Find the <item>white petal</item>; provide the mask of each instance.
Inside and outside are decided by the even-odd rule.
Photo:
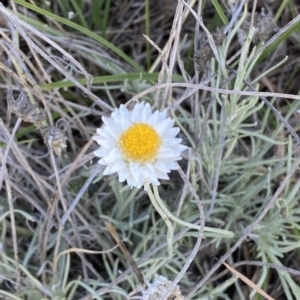
[[[182,139],[178,138],[167,138],[163,139],[163,146],[166,147],[172,147],[181,143]]]
[[[130,113],[126,107],[125,105],[121,104],[119,109],[121,114],[127,117],[130,117]]]
[[[146,167],[148,166],[144,165],[140,167],[141,169],[141,174],[143,178],[149,178],[151,177],[151,173],[153,173]]]
[[[127,179],[127,184],[132,188],[134,187],[141,188],[141,187],[143,184],[144,183],[140,180],[136,180],[131,176],[130,175]]]
[[[152,115],[147,122],[147,124],[154,126],[154,125],[158,123],[159,113],[159,111],[155,111],[153,115],[152,113]]]
[[[112,140],[107,140],[109,139],[105,140],[104,139],[100,140],[97,140],[96,142],[103,147],[109,149],[111,149],[115,147],[115,142]]]
[[[99,134],[95,136],[95,140],[104,138],[108,138],[107,137],[109,133],[106,129],[107,126],[103,126],[102,128],[98,128],[97,130],[97,134]]]
[[[154,173],[155,172],[155,168],[153,163],[146,163],[145,166],[149,171],[149,172]]]
[[[109,150],[106,149],[101,147],[101,148],[98,149],[93,152],[95,155],[95,156],[100,157],[101,157],[105,156],[109,154]]]
[[[161,183],[157,180],[151,183],[154,185],[159,186],[160,184]]]
[[[110,175],[114,173],[114,172],[111,171],[111,165],[108,165],[105,169],[103,173],[103,175]]]
[[[137,122],[141,122],[141,120],[142,112],[144,108],[144,104],[143,102],[138,104],[134,107],[134,108],[132,112],[131,118],[131,122],[135,123]]]
[[[104,116],[103,115],[102,120],[104,124],[110,126],[108,125],[112,125],[113,127],[114,123],[113,120],[110,118]]]
[[[152,183],[154,185],[160,185],[160,184],[157,177],[155,178],[151,178],[151,180],[149,180],[149,183]]]
[[[121,170],[118,173],[118,178],[120,182],[124,182],[130,175],[130,173],[129,169],[125,168]]]
[[[123,131],[127,129],[131,126],[132,126],[132,122],[124,117],[122,115],[122,117],[120,116],[116,121],[115,119],[116,126],[122,131]]]
[[[180,153],[184,151],[188,148],[186,145],[179,145],[176,147],[177,149]]]
[[[114,148],[114,149],[110,151],[110,152],[106,157],[106,162],[109,163],[113,163],[119,160],[122,160],[123,158],[121,153],[119,149],[118,148]]]
[[[127,177],[126,180],[128,185],[132,188],[134,185],[135,187],[134,182],[135,182],[131,175]]]
[[[105,130],[105,126],[100,127],[102,128],[97,128],[97,133],[99,136],[103,136],[102,135],[103,130]]]
[[[129,165],[130,170],[134,180],[137,181],[139,180],[140,175],[141,171],[140,164],[139,164],[135,162],[130,162]]]
[[[166,119],[166,116],[167,110],[165,109],[163,110],[160,112],[159,111],[159,116],[158,120],[159,122]]]
[[[175,127],[173,128],[171,128],[168,132],[168,137],[174,137],[179,133],[180,129],[181,128]]]
[[[159,171],[169,172],[170,169],[164,161],[160,160],[158,160],[154,165],[156,169],[161,170]]]
[[[106,136],[110,137],[115,140],[115,141],[119,139],[120,133],[121,135],[122,130],[119,126],[118,127],[116,123],[114,127],[110,126],[106,126],[105,130]]]
[[[178,165],[175,161],[171,160],[170,160],[166,163],[167,165],[167,167],[171,170],[176,170],[178,169]],[[182,159],[181,158],[180,156],[179,159],[176,160]]]
[[[108,173],[105,174],[104,175],[116,173],[124,169],[125,167],[126,169],[126,165],[123,161],[119,161],[113,164],[108,165],[108,166],[105,171],[106,172]]]
[[[108,163],[106,161],[106,157],[102,157],[104,158],[101,158],[98,162],[103,165],[108,165]]]
[[[179,155],[179,151],[176,149],[168,148],[165,148],[161,149],[157,156],[157,158],[163,159],[164,158],[169,158],[178,157]]]
[[[133,185],[134,187],[141,188],[145,181],[143,178],[138,179],[140,180],[134,182]]]
[[[147,120],[150,118],[152,111],[151,107],[149,103],[147,103],[144,108],[141,114],[142,118],[142,120],[140,120],[144,123],[147,123]]]
[[[158,178],[168,180],[169,178],[169,177],[166,172],[165,172],[158,170],[157,171],[157,176]]]
[[[167,120],[162,121],[156,125],[154,127],[157,132],[161,135],[163,135],[164,134],[166,130],[170,129],[172,126],[174,121],[170,119],[165,119]]]

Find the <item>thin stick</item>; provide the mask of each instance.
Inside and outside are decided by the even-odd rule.
[[[224,262],[223,264],[225,265],[228,270],[229,270],[239,278],[243,281],[250,287],[255,290],[263,296],[268,300],[275,300],[275,299],[271,297],[266,293],[258,286],[255,284],[248,278],[241,273],[237,271],[229,265],[228,264]]]
[[[251,16],[251,21],[249,31],[254,25],[254,20],[256,11],[257,1],[258,0],[254,0],[253,3],[252,11]]]
[[[236,268],[240,266],[250,266],[250,265],[262,267],[266,267],[271,268],[277,270],[277,272],[282,271],[284,271],[291,274],[292,275],[300,277],[300,271],[290,268],[286,267],[282,265],[278,265],[270,263],[254,261],[241,261],[236,263],[235,263],[231,266],[234,268]],[[229,271],[230,270],[226,269],[225,270],[219,273],[215,276],[210,279],[207,283],[209,283],[213,282],[226,275]]]
[[[140,271],[138,267],[127,248],[120,238],[117,232],[111,222],[105,222],[105,225],[114,239],[117,244],[124,255],[128,261],[131,266],[133,271],[137,277],[139,282],[142,284],[144,284],[144,279],[143,275]]]
[[[237,95],[246,96],[255,96],[274,97],[278,97],[290,99],[300,100],[300,96],[298,95],[281,93],[265,92],[241,91],[243,90],[230,90],[210,87],[202,84],[180,83],[169,83],[167,84],[159,84],[147,89],[130,99],[130,101],[136,101],[141,98],[150,93],[158,89],[162,89],[169,85],[171,87],[176,87],[191,88],[195,93],[199,90],[203,90],[223,94]],[[186,97],[176,101],[167,107],[167,109],[173,109],[173,107],[177,107],[180,103],[184,101]]]

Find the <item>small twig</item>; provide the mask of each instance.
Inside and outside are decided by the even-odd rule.
[[[271,297],[249,279],[241,273],[237,271],[229,265],[228,264],[224,262],[223,264],[225,265],[227,269],[228,269],[239,278],[244,282],[250,287],[255,290],[263,296],[268,300],[275,300],[275,299]]]
[[[256,12],[257,0],[254,0],[253,3],[252,11],[251,16],[250,28],[249,29],[253,27],[254,25],[254,20]]]
[[[154,43],[148,36],[144,34],[145,39],[158,51],[161,58],[162,63],[162,67],[158,77],[158,83],[162,83],[164,78],[164,72],[166,71],[168,79],[172,77],[172,73],[171,75],[168,64],[164,54],[157,44]],[[160,90],[158,89],[155,94],[154,101],[154,106],[157,106],[159,98]]]
[[[238,95],[243,96],[255,96],[274,97],[278,97],[290,99],[300,100],[300,96],[298,95],[280,93],[266,92],[257,92],[249,91],[235,90],[231,90],[215,88],[209,86],[205,86],[204,84],[179,83],[178,83],[174,83],[170,84],[159,84],[147,89],[130,99],[130,101],[135,101],[154,91],[156,91],[156,89],[162,89],[166,87],[166,86],[175,87],[179,87],[190,88],[194,90],[195,93],[199,90],[204,90],[222,94]],[[187,98],[185,97],[181,98],[181,102],[177,100],[176,102],[176,106],[177,106]],[[169,106],[170,108],[174,105],[173,104]]]
[[[253,266],[266,267],[270,268],[275,269],[279,272],[280,271],[284,271],[290,273],[291,275],[298,276],[300,277],[300,271],[290,268],[286,267],[282,265],[278,265],[270,263],[253,261],[240,261],[242,262],[238,262],[232,265],[233,268],[236,268],[242,266],[248,266],[252,265]],[[211,283],[217,280],[226,275],[229,271],[230,270],[226,269],[225,270],[219,273],[215,276],[210,279],[209,279],[207,283]]]
[[[176,57],[177,55],[176,54],[178,51],[180,35],[181,30],[183,21],[183,5],[179,2],[178,2],[174,19],[171,31],[171,33],[175,33],[172,49],[171,47],[171,43],[169,40],[169,63],[168,70],[169,72],[167,74],[166,83],[172,83],[172,75],[175,64]],[[170,104],[169,100],[172,95],[172,88],[168,85],[165,90],[164,93],[162,101],[162,106],[163,108],[167,105],[165,104]]]
[[[139,282],[142,284],[144,284],[144,279],[143,275],[140,271],[138,267],[127,248],[123,242],[120,238],[117,232],[111,222],[105,222],[105,225],[114,239],[117,244],[124,255],[128,261],[131,266],[133,271],[137,277]]]

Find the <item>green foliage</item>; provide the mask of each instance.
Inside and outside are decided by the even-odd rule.
[[[252,260],[261,265],[235,268],[276,299],[295,299],[300,293],[299,287],[291,269],[298,269],[300,228],[298,171],[285,183],[299,156],[297,136],[300,104],[298,76],[298,23],[291,24],[265,50],[262,42],[254,44],[256,30],[246,30],[246,39],[242,43],[238,38],[252,11],[246,6],[233,22],[223,42],[218,44],[214,32],[219,23],[227,25],[237,8],[232,1],[203,1],[203,7],[196,9],[197,1],[189,1],[191,6],[188,10],[183,2],[122,1],[98,0],[88,2],[79,0],[34,3],[21,0],[15,0],[9,10],[0,6],[4,16],[1,70],[1,85],[11,88],[13,97],[24,91],[32,103],[45,108],[48,123],[62,129],[68,139],[68,149],[56,157],[49,149],[50,136],[46,144],[36,127],[25,120],[17,126],[17,118],[2,106],[0,122],[0,296],[9,299],[123,299],[136,296],[135,290],[139,285],[126,256],[116,245],[104,223],[109,221],[113,224],[146,280],[150,281],[157,272],[173,282],[179,274],[182,293],[190,299],[263,299],[260,295],[230,272],[225,279],[219,270],[211,274],[213,259],[226,256],[228,264]],[[169,180],[162,181],[151,201],[145,190],[131,189],[112,175],[103,177],[103,169],[97,167],[93,152],[97,148],[91,138],[102,124],[101,117],[109,115],[119,104],[142,100],[149,102],[157,109],[168,107],[172,118],[181,130],[180,137],[190,149],[179,163],[187,177],[172,171]],[[296,2],[288,0],[278,6],[269,4],[279,27],[285,26],[288,18],[296,17]],[[205,70],[198,74],[197,63],[192,60],[194,46],[203,52],[204,47],[215,43],[215,53],[210,48],[205,57]],[[212,34],[212,40],[206,39],[204,29],[198,37],[194,26],[199,26],[196,11],[202,11],[201,20]],[[150,202],[155,198],[163,202],[157,204],[169,220],[162,219]],[[199,225],[198,196],[206,216],[205,226]],[[142,37],[145,33],[157,45],[156,49]],[[68,216],[68,210],[78,197],[79,201]],[[195,245],[199,236],[203,237],[199,250]],[[262,217],[262,212],[269,203],[273,204]],[[63,49],[72,57],[64,57]],[[278,286],[274,292],[274,277]],[[31,32],[24,24],[36,30]],[[191,257],[193,249],[197,255]],[[156,50],[162,50],[162,57]]]

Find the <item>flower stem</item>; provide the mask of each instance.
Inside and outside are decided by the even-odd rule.
[[[155,208],[158,213],[159,213],[161,217],[164,221],[168,229],[167,239],[168,247],[168,252],[171,257],[173,254],[173,245],[172,247],[174,232],[173,227],[168,217],[165,213],[161,208],[158,201],[157,202],[158,199],[156,197],[153,193],[151,188],[149,184],[145,189],[146,190],[148,194],[152,204]]]
[[[165,216],[163,218],[171,219],[172,220],[183,226],[194,229],[199,230],[201,229],[201,226],[187,222],[184,221],[178,218],[171,213],[165,205],[159,195],[158,191],[157,186],[153,186],[154,196],[150,186],[146,189],[148,193],[149,197],[150,197],[149,190],[151,190],[155,203],[155,206],[151,198],[151,201],[161,216]],[[206,236],[209,236],[219,238],[230,238],[234,237],[234,233],[225,229],[216,228],[204,226],[204,232],[207,232]]]
[[[198,225],[186,222],[178,218],[171,213],[165,205],[159,195],[158,189],[157,186],[153,186],[154,195],[157,202],[157,203],[166,215],[171,219],[179,224],[180,224],[187,227],[192,228],[199,230],[200,228],[200,226]]]

